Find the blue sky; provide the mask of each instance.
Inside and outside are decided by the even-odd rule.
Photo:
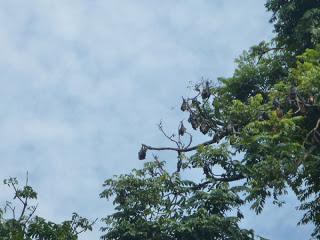
[[[234,68],[234,58],[254,43],[272,38],[272,27],[268,22],[270,14],[265,12],[263,0],[201,0],[197,1],[111,0],[51,0],[9,1],[1,0],[0,5],[0,69],[1,73],[0,104],[0,150],[1,158],[0,179],[15,175],[22,181],[29,170],[30,182],[39,194],[39,205],[38,214],[51,220],[60,221],[69,218],[74,211],[90,218],[106,216],[112,209],[112,204],[98,198],[103,181],[113,175],[127,172],[142,165],[137,159],[137,152],[142,142],[161,146],[166,143],[155,126],[162,119],[168,129],[175,129],[179,121],[186,117],[180,113],[178,107],[182,96],[191,94],[188,86],[204,77],[213,80],[220,76],[231,76]],[[294,211],[295,201],[293,195],[288,205],[281,209],[269,206],[259,217],[249,213],[242,225],[256,229],[258,234],[275,239],[305,239],[310,233],[310,227],[295,227],[300,214]],[[7,187],[0,185],[0,203],[10,196]],[[94,232],[83,235],[80,239],[98,239],[99,234],[97,227]],[[172,156],[164,154],[167,161],[175,161]]]

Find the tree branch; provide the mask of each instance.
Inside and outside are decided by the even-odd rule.
[[[202,183],[200,183],[192,187],[193,190],[195,190],[207,187],[207,185],[212,184],[210,183],[221,182],[232,182],[240,180],[245,178],[245,176],[240,174],[238,175],[237,175],[229,177],[220,177],[222,178],[211,177],[211,180],[206,181]]]
[[[141,144],[147,149],[150,150],[161,151],[166,150],[180,152],[188,152],[196,150],[201,146],[207,146],[212,144],[217,143],[227,135],[226,131],[221,131],[223,132],[217,132],[213,137],[211,140],[196,145],[191,147],[182,148],[166,147],[155,147],[149,146],[145,144]]]

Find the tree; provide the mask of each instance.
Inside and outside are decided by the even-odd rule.
[[[76,213],[73,213],[71,220],[65,221],[59,224],[46,220],[43,218],[35,215],[36,211],[38,205],[29,204],[37,199],[37,194],[28,183],[28,175],[26,181],[26,182],[22,189],[20,189],[16,178],[5,179],[4,183],[14,191],[14,195],[13,200],[20,203],[20,206],[11,201],[7,201],[5,207],[0,209],[0,232],[1,240],[30,240],[34,239],[43,240],[74,240],[78,239],[78,235],[85,231],[92,230],[92,226],[96,221],[91,222],[87,219],[80,216]],[[9,217],[10,213],[12,217]]]
[[[284,47],[288,50],[299,54],[303,53],[305,49],[312,48],[319,42],[320,38],[320,32],[319,28],[320,20],[320,10],[319,8],[320,4],[320,0],[292,0],[294,1],[286,0],[268,0],[266,4],[267,10],[274,12],[270,22],[275,23],[274,27],[277,34],[276,39],[278,46]]]
[[[243,203],[237,194],[237,188],[231,189],[226,185],[222,183],[211,190],[209,185],[201,186],[190,180],[182,180],[178,173],[169,174],[164,168],[164,163],[157,160],[155,162],[146,164],[144,168],[140,170],[135,170],[130,174],[121,176],[115,180],[109,179],[104,184],[108,187],[100,196],[107,198],[115,194],[114,204],[117,205],[115,213],[103,219],[109,226],[102,230],[107,232],[102,239],[126,239],[130,240],[151,239],[160,240],[169,239],[231,239],[248,240],[253,238],[253,232],[251,231],[239,228],[238,223],[243,216],[238,208],[234,216],[225,214],[233,208],[237,208]]]
[[[139,159],[143,160],[149,151],[173,151],[177,153],[177,169],[171,174],[165,168],[165,164],[156,157],[152,163],[147,163],[143,169],[106,180],[104,184],[105,190],[101,194],[101,198],[114,198],[115,212],[104,219],[106,225],[103,229],[105,239],[209,239],[239,239],[255,239],[253,231],[239,228],[238,223],[243,216],[239,209],[242,204],[249,204],[257,214],[261,212],[267,199],[272,199],[274,204],[280,206],[284,203],[282,199],[290,188],[301,202],[299,209],[305,211],[299,224],[313,223],[315,227],[312,236],[320,240],[320,66],[320,48],[319,43],[320,21],[320,2],[316,0],[268,0],[265,7],[274,13],[271,20],[275,25],[275,38],[270,42],[262,42],[246,51],[236,60],[237,66],[232,77],[218,79],[218,83],[203,81],[195,86],[195,96],[190,98],[183,98],[181,109],[189,115],[189,123],[194,130],[208,136],[208,141],[193,144],[191,132],[181,122],[176,134],[170,135],[164,131],[162,125],[158,126],[162,132],[174,146],[154,147],[143,143],[139,153]],[[202,170],[202,178],[198,180],[183,177],[184,171],[195,171]]]

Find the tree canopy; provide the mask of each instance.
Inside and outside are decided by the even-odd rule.
[[[259,239],[252,230],[241,229],[238,224],[244,216],[238,208],[246,203],[258,214],[263,210],[266,200],[271,199],[275,205],[281,206],[284,202],[284,195],[291,189],[300,201],[299,209],[303,211],[300,224],[312,223],[315,227],[312,236],[320,240],[320,92],[320,48],[319,44],[320,20],[320,0],[269,0],[266,4],[267,9],[273,13],[271,20],[274,25],[275,37],[269,42],[263,41],[247,50],[236,60],[237,66],[232,77],[220,78],[216,81],[205,80],[194,86],[194,97],[183,98],[181,108],[188,116],[189,126],[181,122],[175,134],[169,134],[159,125],[161,131],[173,146],[155,147],[143,143],[138,155],[140,160],[145,159],[149,152],[162,151],[173,151],[177,153],[177,169],[172,172],[168,171],[165,163],[156,157],[142,169],[106,180],[100,197],[114,200],[115,212],[105,218],[104,239]],[[193,143],[192,134],[203,133],[209,138],[206,142]],[[201,179],[188,178],[184,172],[199,170],[203,173]]]
[[[77,240],[80,233],[87,231],[91,231],[95,221],[91,222],[87,219],[80,216],[76,213],[73,213],[71,220],[64,221],[58,224],[47,220],[37,215],[36,212],[38,206],[35,202],[37,199],[37,192],[29,185],[27,176],[25,185],[20,189],[18,180],[15,178],[4,179],[4,183],[13,190],[13,197],[12,201],[7,201],[4,207],[0,209],[0,240],[30,240],[34,239],[43,240]]]

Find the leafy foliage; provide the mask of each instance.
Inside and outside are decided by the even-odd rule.
[[[170,174],[164,168],[164,162],[157,161],[145,164],[144,168],[140,170],[134,170],[131,174],[116,176],[112,179],[107,180],[104,185],[107,189],[101,193],[101,197],[108,199],[115,194],[114,202],[117,212],[103,219],[108,226],[102,229],[107,232],[102,239],[204,239],[253,239],[253,232],[248,230],[239,229],[238,222],[243,217],[239,209],[234,217],[231,213],[231,209],[239,207],[243,202],[236,193],[237,189],[233,188],[229,189],[227,184],[221,184],[210,191],[206,189],[213,186],[211,185],[203,189],[193,181],[182,179],[179,173]]]
[[[284,47],[288,50],[299,54],[303,53],[305,49],[309,48],[313,48],[319,42],[320,38],[320,31],[319,27],[320,23],[320,0],[268,0],[266,4],[267,9],[273,12],[273,15],[270,21],[274,23],[275,31],[277,34],[276,38],[278,45]]]
[[[45,219],[35,215],[37,205],[30,205],[30,201],[35,201],[37,198],[37,194],[32,187],[28,185],[28,178],[24,187],[21,190],[18,185],[18,180],[15,178],[4,179],[4,183],[14,190],[14,195],[13,200],[17,201],[21,204],[20,208],[12,202],[7,201],[5,207],[0,209],[0,240],[30,240],[34,239],[43,240],[77,240],[79,234],[88,230],[92,231],[92,226],[95,222],[91,222],[85,218],[81,217],[76,213],[73,213],[71,220],[65,221],[59,224],[45,220]],[[21,210],[18,215],[17,210]],[[12,217],[7,217],[10,213]]]
[[[139,153],[139,160],[146,159],[148,151],[175,151],[177,155],[177,170],[171,173],[165,169],[165,164],[156,158],[152,163],[147,163],[143,169],[106,180],[101,197],[109,199],[114,198],[115,213],[105,218],[104,239],[209,239],[239,239],[255,239],[254,233],[250,230],[240,229],[238,224],[243,216],[238,208],[244,204],[250,204],[251,208],[258,214],[263,210],[266,200],[271,199],[275,205],[281,206],[284,202],[284,197],[289,189],[295,193],[301,204],[298,208],[304,212],[300,224],[313,223],[315,227],[312,236],[320,240],[320,56],[320,2],[316,0],[267,0],[266,8],[274,13],[271,20],[275,25],[275,38],[270,42],[262,42],[246,51],[236,60],[237,66],[232,77],[220,79],[214,84],[208,80],[196,84],[194,97],[183,98],[181,110],[189,114],[190,127],[208,137],[207,141],[195,144],[188,128],[181,122],[176,134],[167,134],[160,124],[161,133],[176,146],[154,147],[143,144]],[[181,177],[198,170],[203,171],[200,180],[192,175],[185,180]]]

